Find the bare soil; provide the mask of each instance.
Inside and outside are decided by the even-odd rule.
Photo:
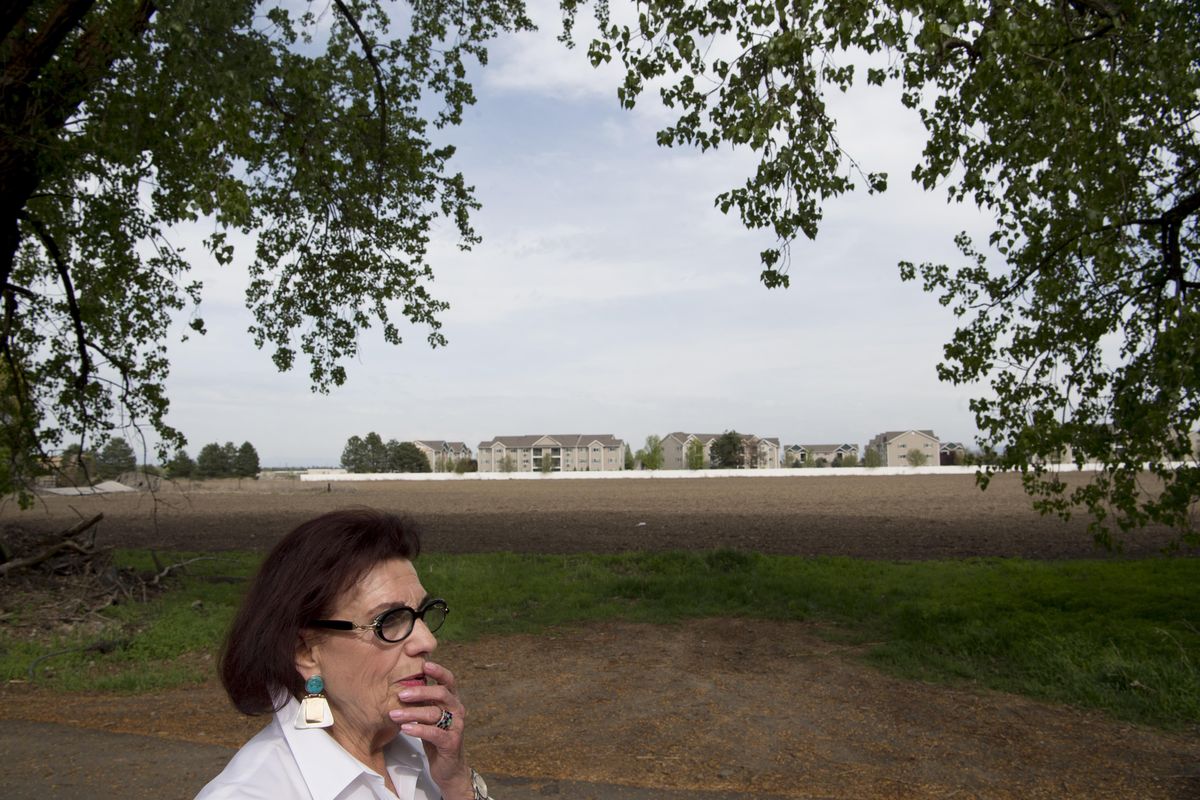
[[[863,664],[861,650],[833,644],[811,623],[709,620],[666,626],[613,623],[561,629],[541,636],[507,636],[442,646],[438,658],[456,672],[471,712],[469,746],[481,771],[500,776],[624,785],[662,790],[721,791],[800,798],[1200,798],[1200,728],[1170,733],[1113,721],[1101,715],[967,686],[941,686],[890,678]],[[157,502],[144,495],[51,498],[30,514],[0,511],[0,523],[63,528],[85,513],[105,512],[100,543],[192,550],[266,548],[298,521],[331,508],[359,503],[410,512],[427,526],[426,548],[437,551],[610,552],[633,549],[738,547],[776,553],[912,559],[1017,555],[1034,558],[1117,557],[1094,548],[1084,525],[1034,515],[1015,480],[997,482],[981,495],[968,475],[915,477],[617,481],[476,482],[456,484],[307,484],[278,482],[160,492]],[[169,740],[236,747],[262,725],[231,711],[214,680],[201,686],[136,696],[64,696],[18,683],[0,689],[0,718],[62,723],[81,729],[147,734]],[[1168,531],[1152,531],[1127,544],[1123,557],[1155,555],[1171,538]],[[161,796],[188,796],[195,786],[180,782]],[[72,741],[46,742],[50,752],[72,753]]]
[[[380,482],[218,481],[165,486],[158,492],[68,497],[44,496],[33,511],[20,512],[11,504],[0,509],[0,526],[19,520],[23,527],[42,533],[66,528],[85,515],[104,512],[103,542],[119,546],[185,550],[266,549],[294,525],[326,510],[353,505],[368,505],[412,514],[424,525],[426,549],[444,552],[500,551],[554,553],[642,550],[738,548],[768,553],[910,560],[986,556],[1014,556],[1043,559],[1115,557],[1111,552],[1097,548],[1082,516],[1068,521],[1035,513],[1015,474],[997,475],[986,491],[979,491],[972,475],[946,475],[630,480],[539,480],[435,482]],[[1159,526],[1128,536],[1120,556],[1156,555],[1176,537],[1172,531]],[[1066,474],[1069,483],[1086,479],[1080,474]]]

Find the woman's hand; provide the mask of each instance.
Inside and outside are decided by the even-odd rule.
[[[425,661],[424,668],[425,676],[433,681],[432,685],[408,688],[398,693],[398,698],[406,707],[389,712],[389,717],[400,726],[401,731],[422,741],[430,766],[431,776],[447,800],[471,800],[473,796],[469,766],[465,758],[463,736],[467,713],[456,693],[454,676],[448,669],[432,661]],[[446,729],[436,726],[445,711],[453,715],[449,725]]]

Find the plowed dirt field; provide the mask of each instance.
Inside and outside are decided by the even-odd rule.
[[[165,486],[158,492],[66,497],[43,496],[34,510],[20,513],[10,505],[0,511],[0,525],[17,520],[27,528],[45,532],[64,528],[85,515],[104,512],[101,543],[123,546],[197,550],[265,548],[302,520],[334,508],[361,504],[410,513],[423,523],[426,549],[445,552],[505,551],[551,553],[640,550],[737,548],[777,554],[832,555],[887,559],[929,559],[980,556],[1018,556],[1041,559],[1114,557],[1095,546],[1082,517],[1065,522],[1033,511],[1016,475],[998,475],[986,491],[979,491],[972,475],[917,475],[909,476],[740,478],[652,480],[533,480],[437,482],[379,482],[219,481]],[[1127,540],[1123,555],[1153,555],[1171,540],[1171,531],[1153,528]],[[1067,474],[1067,481],[1081,481],[1084,474]]]

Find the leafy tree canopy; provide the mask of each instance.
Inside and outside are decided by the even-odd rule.
[[[232,466],[227,451],[219,444],[214,442],[204,445],[197,456],[195,474],[198,478],[215,478],[227,476],[231,473]]]
[[[686,467],[690,470],[698,470],[703,468],[705,451],[703,443],[698,439],[693,439],[688,442],[686,450]]]
[[[520,0],[415,3],[399,10],[378,0],[332,0],[325,14],[251,0],[114,0],[14,0],[0,10],[0,292],[3,296],[0,359],[18,409],[0,421],[7,466],[25,469],[39,454],[103,430],[117,411],[150,421],[162,440],[162,458],[185,441],[167,422],[165,335],[171,315],[199,302],[202,286],[188,278],[189,257],[170,245],[171,226],[205,217],[213,223],[204,247],[216,262],[229,265],[235,257],[229,231],[252,235],[252,249],[237,259],[250,271],[246,302],[255,319],[250,334],[282,370],[306,359],[314,388],[325,390],[346,380],[341,361],[355,353],[358,332],[377,323],[390,343],[402,340],[392,310],[427,329],[431,346],[444,343],[437,315],[446,305],[429,294],[426,249],[433,225],[453,226],[465,248],[477,240],[468,216],[477,203],[462,176],[447,169],[454,148],[432,144],[430,128],[457,124],[474,95],[465,77],[469,60],[486,62],[486,43],[500,31],[531,28]],[[6,470],[4,490],[26,478]],[[194,315],[192,329],[204,332],[204,320]]]
[[[920,281],[960,318],[938,373],[952,384],[984,383],[989,390],[971,402],[982,444],[996,448],[998,469],[1020,469],[1038,508],[1066,516],[1081,506],[1091,512],[1096,538],[1110,543],[1113,523],[1122,530],[1157,521],[1196,535],[1187,515],[1200,494],[1200,471],[1185,442],[1200,418],[1200,125],[1200,19],[1194,0],[885,0],[773,0],[685,3],[678,0],[640,4],[636,25],[613,23],[608,0],[593,3],[602,34],[588,48],[593,64],[618,58],[628,71],[617,96],[629,108],[652,82],[677,118],[657,134],[661,145],[746,146],[760,157],[754,174],[715,200],[750,228],[772,230],[778,242],[761,254],[763,281],[769,287],[789,285],[789,248],[798,237],[816,238],[825,201],[863,185],[870,193],[887,189],[888,175],[871,171],[842,148],[824,97],[860,81],[897,87],[903,106],[920,116],[929,137],[912,177],[928,190],[947,190],[950,201],[974,203],[996,222],[986,244],[957,235],[960,264],[901,262],[902,278]],[[1069,447],[1076,461],[1098,461],[1105,467],[1092,484],[1072,489],[1043,467]],[[1165,489],[1143,493],[1137,478],[1147,463]],[[584,0],[563,0],[567,39]]]
[[[664,449],[661,441],[661,437],[652,434],[647,436],[645,442],[645,446],[638,451],[637,458],[644,469],[653,470],[657,470],[662,468],[665,457]]]

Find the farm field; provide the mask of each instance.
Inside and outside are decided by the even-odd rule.
[[[315,483],[275,480],[166,484],[156,493],[39,497],[35,508],[21,513],[10,502],[0,512],[0,525],[16,523],[33,532],[50,532],[72,525],[82,516],[104,512],[100,542],[108,545],[192,550],[265,549],[298,522],[327,510],[358,504],[411,513],[423,524],[427,550],[452,553],[499,551],[554,553],[733,548],[779,554],[918,560],[986,556],[1016,556],[1039,559],[1113,557],[1095,546],[1082,516],[1067,522],[1035,513],[1015,474],[997,475],[986,491],[980,491],[971,475],[575,481],[351,482]],[[1125,556],[1156,555],[1172,538],[1170,530],[1150,529],[1130,536],[1124,547]],[[1064,480],[1081,481],[1085,475],[1067,474]]]

